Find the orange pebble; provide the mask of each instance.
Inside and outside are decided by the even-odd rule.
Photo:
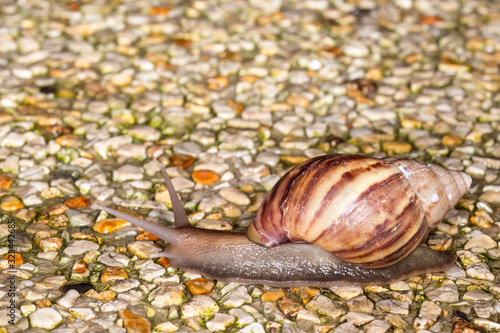
[[[14,179],[11,177],[5,174],[0,174],[0,188],[4,189],[8,189],[10,188],[12,184]]]
[[[89,206],[91,203],[89,199],[84,196],[78,196],[80,197],[76,197],[68,199],[63,203],[71,209],[79,208]]]
[[[161,265],[162,267],[166,268],[170,267],[170,263],[168,258],[166,257],[160,257],[159,259],[158,257],[157,263]]]
[[[208,185],[209,185],[219,180],[220,178],[216,173],[210,170],[197,170],[192,173],[192,177],[194,182],[199,184]]]
[[[23,259],[21,255],[18,253],[7,253],[3,258],[5,261],[6,259],[9,265],[18,266],[22,264],[23,263]]]
[[[179,167],[185,169],[192,165],[194,160],[194,159],[192,156],[188,155],[177,155],[171,157],[171,166],[174,167]]]
[[[192,295],[198,295],[210,293],[213,289],[214,287],[214,283],[203,278],[198,278],[198,279],[187,281],[186,283]]]
[[[128,224],[128,222],[122,219],[104,219],[106,220],[101,220],[95,223],[92,228],[95,232],[108,234],[124,227]]]
[[[155,241],[159,239],[157,236],[149,232],[141,232],[136,238],[137,241],[142,240],[146,240]]]

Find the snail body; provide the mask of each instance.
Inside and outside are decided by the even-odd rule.
[[[446,270],[456,261],[456,255],[437,252],[419,245],[429,230],[439,222],[450,207],[454,206],[470,185],[470,176],[433,165],[428,166],[408,159],[378,159],[355,155],[325,155],[307,161],[290,170],[272,189],[259,209],[247,233],[201,229],[191,226],[163,166],[160,167],[171,197],[176,227],[163,226],[93,203],[94,208],[103,210],[155,234],[167,242],[164,252],[154,255],[168,257],[173,267],[202,274],[213,279],[274,286],[315,286],[385,284],[422,274]],[[336,240],[338,244],[323,248],[309,240],[325,233],[326,228],[342,236]],[[325,215],[345,217],[332,219],[332,226],[324,228]],[[307,225],[290,227],[290,220]],[[365,241],[365,245],[359,242],[368,235],[373,236]],[[350,236],[345,231],[350,228],[354,231]],[[442,185],[442,180],[454,183]],[[348,216],[357,217],[351,222]],[[369,205],[376,205],[370,212]],[[357,206],[363,208],[356,212]]]

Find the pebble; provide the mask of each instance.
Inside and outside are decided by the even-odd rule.
[[[340,318],[341,321],[346,321],[356,326],[364,325],[365,324],[370,322],[375,319],[375,317],[366,313],[360,312],[350,311],[345,315]]]
[[[379,309],[389,313],[403,315],[408,315],[410,303],[396,300],[388,299],[389,300],[384,300],[377,302],[376,302],[375,306]]]
[[[2,197],[0,200],[0,209],[1,209],[8,212],[14,212],[23,208],[24,207],[22,202],[21,201],[21,200],[14,196],[9,195]]]
[[[119,316],[123,321],[123,326],[126,328],[127,332],[133,332],[142,333],[151,332],[151,326],[150,322],[146,318],[136,315],[130,311],[123,309],[119,310]]]
[[[474,289],[465,293],[463,297],[464,300],[477,301],[489,301],[493,299],[492,295],[482,290],[478,289]]]
[[[464,245],[464,250],[468,250],[475,247],[481,247],[487,249],[489,249],[497,247],[498,245],[490,236],[483,234],[484,235],[479,235],[472,238]]]
[[[469,277],[482,280],[493,281],[495,280],[495,276],[489,269],[488,265],[485,263],[478,263],[468,266],[466,269],[466,273]]]
[[[163,308],[174,305],[182,305],[185,299],[184,286],[179,284],[175,284],[173,285],[161,285],[156,288],[148,295],[148,299],[152,305],[161,308]]]
[[[105,234],[111,233],[115,231],[131,225],[132,224],[122,219],[116,218],[118,219],[107,219],[101,220],[93,224],[92,228],[95,232]]]
[[[140,283],[137,279],[130,278],[128,279],[118,281],[110,287],[110,290],[119,293],[125,292],[135,288],[139,287]]]
[[[214,283],[203,278],[195,278],[197,279],[186,281],[186,285],[191,293],[191,294],[196,295],[208,294],[212,291],[214,287]]]
[[[134,255],[135,255],[140,258],[149,258],[152,254],[161,252],[162,250],[161,248],[154,246],[153,242],[149,241],[138,241],[127,244],[127,248],[133,256]]]
[[[32,313],[29,317],[30,322],[30,326],[36,328],[41,328],[51,330],[53,329],[62,322],[63,318],[60,313],[56,310],[49,307],[39,309]]]
[[[61,298],[56,303],[66,308],[69,308],[73,306],[76,300],[76,299],[80,297],[80,295],[77,290],[71,289]]]
[[[363,330],[367,333],[383,333],[388,332],[392,325],[388,322],[389,321],[376,319],[367,324],[363,326]]]
[[[459,294],[458,289],[456,286],[452,285],[444,285],[442,287],[430,290],[431,291],[426,292],[426,296],[432,301],[434,302],[455,303],[459,301]]]
[[[103,283],[115,282],[120,280],[124,280],[128,278],[128,275],[124,268],[120,267],[107,267],[102,270],[100,281]]]
[[[321,315],[324,315],[333,319],[338,318],[345,314],[345,310],[334,303],[332,300],[325,296],[318,294],[310,301],[306,304],[306,308],[310,310],[314,311]]]
[[[142,167],[131,165],[123,165],[117,169],[113,171],[113,181],[122,182],[133,180],[139,180],[143,179],[144,176]]]
[[[85,240],[72,240],[64,250],[63,253],[69,256],[74,256],[83,254],[87,252],[94,251],[98,250],[99,246],[99,245],[94,242]]]
[[[196,316],[202,318],[208,318],[212,316],[219,311],[219,307],[215,301],[209,296],[205,295],[197,295],[187,302],[181,305],[181,318],[187,318]]]
[[[141,279],[149,282],[153,281],[156,278],[158,278],[165,274],[165,268],[160,265],[154,263],[150,263],[145,267],[141,268],[140,273],[140,275],[139,275]]]
[[[363,290],[361,287],[355,286],[333,286],[335,287],[330,287],[329,289],[336,294],[346,300],[349,300],[363,294]]]
[[[223,304],[225,308],[236,308],[241,306],[245,304],[251,303],[252,299],[253,298],[249,295],[247,290],[245,286],[239,286],[233,290],[228,294],[226,299],[222,301],[222,306]]]
[[[215,313],[214,317],[210,320],[211,321],[206,322],[206,327],[211,331],[223,331],[225,330],[235,322],[235,317],[231,315],[218,313]]]
[[[244,193],[233,188],[229,187],[225,187],[220,190],[219,193],[220,196],[229,202],[238,205],[246,205],[250,204],[250,200],[248,196]]]
[[[373,302],[369,300],[366,296],[362,295],[351,299],[346,302],[346,304],[350,311],[355,311],[367,313],[372,313],[374,306]]]
[[[73,315],[73,317],[87,321],[93,319],[97,317],[95,313],[92,309],[88,308],[71,308],[67,311]]]

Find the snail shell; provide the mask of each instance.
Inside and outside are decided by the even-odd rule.
[[[405,158],[385,158],[381,159],[357,155],[326,155],[308,160],[292,169],[273,187],[257,212],[256,218],[250,226],[247,235],[254,242],[270,247],[289,242],[307,242],[315,245],[344,261],[363,267],[373,268],[390,266],[404,258],[414,251],[431,229],[439,223],[449,209],[455,205],[471,184],[471,178],[467,174],[443,168],[436,165],[428,165]]]

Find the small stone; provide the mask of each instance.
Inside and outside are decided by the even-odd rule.
[[[347,301],[346,304],[350,311],[364,312],[369,314],[373,312],[374,306],[373,302],[369,300],[366,296],[362,295],[355,298],[353,298]]]
[[[115,194],[115,190],[114,189],[107,186],[92,186],[90,189],[90,194],[99,201],[105,201],[110,198]]]
[[[261,295],[261,301],[264,302],[275,302],[281,299],[286,296],[283,290],[278,290],[280,291],[270,292],[265,292],[265,293]]]
[[[391,141],[387,141],[383,143],[382,148],[384,151],[388,152],[389,155],[394,155],[405,154],[410,152],[412,148],[411,144],[406,142]]]
[[[153,127],[145,125],[137,125],[126,130],[126,133],[130,135],[134,138],[145,141],[155,141],[161,138],[161,133]]]
[[[371,315],[361,312],[350,311],[345,315],[340,318],[341,321],[346,321],[352,324],[357,326],[365,324],[375,319],[375,317]]]
[[[142,167],[126,164],[128,165],[124,165],[113,171],[113,180],[119,182],[123,182],[133,180],[140,180],[144,178],[143,169]]]
[[[408,315],[409,311],[409,307],[410,303],[391,299],[387,299],[389,300],[383,300],[376,303],[375,306],[379,309],[385,311],[389,313],[403,315]]]
[[[302,305],[299,303],[287,297],[283,297],[285,298],[280,299],[278,303],[278,306],[280,309],[286,316],[291,317],[295,317],[300,310],[304,309]]]
[[[205,295],[196,295],[189,301],[181,306],[181,318],[187,318],[196,316],[202,318],[206,318],[212,316],[219,311],[219,307],[215,301],[209,296]]]
[[[0,200],[0,209],[1,209],[8,212],[13,212],[23,208],[24,207],[22,202],[21,201],[21,200],[14,196],[9,195],[2,197]]]
[[[175,332],[180,328],[177,326],[169,321],[158,324],[153,329],[154,332],[158,332],[171,333]]]
[[[153,280],[162,276],[165,274],[165,268],[160,265],[153,263],[151,263],[146,266],[142,268],[141,268],[139,277],[144,280],[147,281],[152,282]]]
[[[72,268],[71,275],[71,279],[82,279],[87,278],[90,274],[90,270],[88,269],[84,260],[78,260],[80,261],[76,261]]]
[[[152,254],[161,252],[163,250],[155,245],[154,247],[154,243],[150,241],[135,241],[137,242],[128,243],[127,248],[130,252],[132,255],[136,255],[140,258],[149,258]]]
[[[434,289],[427,292],[426,293],[427,296],[430,300],[435,302],[454,303],[459,301],[459,294],[458,289],[456,286],[452,285],[446,285],[439,288]]]
[[[4,147],[13,148],[21,147],[26,143],[26,139],[25,135],[19,133],[11,132],[4,137],[0,143],[0,146]]]
[[[98,233],[108,234],[120,229],[131,225],[131,223],[119,218],[115,218],[117,219],[107,219],[101,220],[95,223],[92,227],[93,230]]]
[[[438,318],[442,311],[440,307],[436,304],[432,302],[428,301],[424,301],[421,306],[418,317],[414,319],[413,328],[423,330],[428,329],[437,322]]]
[[[484,234],[480,235],[479,235],[472,238],[464,245],[464,250],[468,250],[475,247],[482,247],[486,249],[489,249],[494,248],[498,246],[496,241],[493,240],[490,236]]]
[[[235,326],[238,327],[242,327],[247,325],[255,321],[255,319],[247,312],[241,309],[238,308],[229,310],[229,314],[230,314],[235,317],[236,317]]]
[[[68,311],[76,318],[82,319],[82,320],[86,321],[97,318],[96,317],[96,315],[94,311],[91,310],[93,309],[87,308],[70,308]]]
[[[231,187],[225,187],[227,188],[222,188],[219,192],[220,196],[228,201],[237,205],[246,205],[250,204],[250,200],[246,194]]]
[[[113,282],[120,280],[124,280],[128,278],[128,275],[124,268],[120,267],[105,267],[101,274],[101,278],[100,279],[102,283],[106,283]]]
[[[219,175],[214,172],[210,170],[196,170],[191,174],[192,178],[195,183],[205,185],[209,185],[219,180],[220,179]]]
[[[120,318],[123,319],[123,325],[127,330],[127,332],[142,333],[147,333],[151,332],[151,324],[146,318],[138,316],[127,310],[121,309],[119,313]]]
[[[210,293],[213,289],[214,287],[214,283],[203,278],[198,278],[196,279],[187,281],[186,284],[191,294],[196,295],[206,294]]]
[[[160,308],[164,308],[170,306],[183,304],[185,297],[184,290],[184,286],[179,284],[175,284],[173,285],[161,285],[155,289],[148,295],[148,299],[152,305]]]
[[[235,322],[235,317],[231,315],[218,313],[215,313],[214,317],[210,320],[211,321],[206,322],[206,327],[211,331],[223,331],[225,330]]]
[[[115,86],[120,87],[125,87],[129,85],[132,81],[133,77],[132,74],[126,73],[120,73],[113,75],[110,79],[110,83]]]
[[[330,299],[324,295],[318,294],[310,301],[306,304],[306,308],[314,311],[321,315],[325,315],[326,316],[334,319],[339,317],[345,314],[345,310],[338,306]]]
[[[445,135],[442,140],[442,144],[445,146],[455,146],[460,145],[462,141],[461,137],[455,134],[447,134],[449,135]]]
[[[0,174],[0,188],[3,189],[9,189],[11,186],[14,180],[13,178],[5,174]]]
[[[466,275],[472,278],[490,281],[494,281],[495,280],[495,276],[489,269],[488,265],[485,263],[479,263],[468,266],[466,269]]]
[[[80,295],[79,292],[74,289],[70,289],[64,296],[57,301],[57,305],[58,304],[66,308],[69,308],[73,306],[77,298],[81,296]]]
[[[361,287],[353,286],[333,286],[335,287],[330,287],[329,289],[336,294],[344,299],[349,300],[353,298],[363,294],[363,290]]]
[[[84,196],[80,196],[78,197],[67,199],[64,203],[67,207],[71,209],[75,209],[89,206],[91,203],[89,199]]]
[[[362,331],[354,326],[352,323],[345,323],[343,324],[342,324],[329,331],[329,332],[336,333],[361,333]]]
[[[474,318],[472,321],[472,323],[480,327],[486,328],[488,330],[496,331],[500,330],[500,323],[485,319],[486,318]],[[467,333],[475,333],[475,331],[467,331]]]
[[[246,303],[251,303],[252,299],[252,298],[248,293],[247,288],[244,286],[239,286],[231,291],[228,295],[226,300],[225,300],[221,303],[227,308],[236,308],[241,306]]]
[[[70,256],[74,256],[83,254],[90,251],[94,251],[98,250],[99,246],[99,245],[94,242],[85,240],[72,240],[64,250],[63,253]]]
[[[110,290],[106,290],[101,292],[100,293],[93,289],[91,289],[85,293],[84,292],[84,296],[90,297],[94,299],[98,300],[104,303],[108,302],[115,298],[116,296],[116,292]]]
[[[194,160],[193,156],[187,155],[175,155],[170,158],[172,168],[173,167],[179,167],[183,169],[186,169],[192,165]]]
[[[478,200],[483,200],[490,203],[494,203],[496,204],[500,203],[500,192],[491,190],[488,190],[479,196]]]
[[[493,299],[494,297],[490,294],[480,289],[475,289],[465,293],[463,297],[464,300],[477,301],[489,301]]]
[[[380,320],[376,319],[378,320],[374,320],[367,324],[363,326],[363,330],[367,333],[383,333],[388,332],[391,327],[391,323],[390,323],[386,320]]]
[[[130,261],[130,259],[125,255],[120,253],[112,252],[109,251],[104,253],[97,258],[97,261],[102,263],[108,266],[118,266],[127,267]]]
[[[41,328],[50,330],[54,328],[61,323],[63,318],[60,313],[56,310],[52,308],[47,307],[39,309],[34,312],[29,316],[30,322],[30,326],[33,327]]]
[[[125,292],[138,287],[140,284],[139,280],[130,278],[128,279],[119,281],[114,284],[110,287],[110,290],[115,291],[113,292],[120,293]]]

